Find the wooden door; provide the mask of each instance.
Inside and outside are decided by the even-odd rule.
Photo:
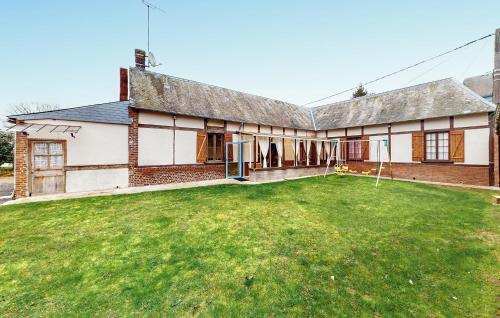
[[[65,157],[65,144],[61,141],[32,141],[31,146],[30,183],[30,191],[32,195],[45,194],[60,193],[65,192],[65,175],[64,171]]]

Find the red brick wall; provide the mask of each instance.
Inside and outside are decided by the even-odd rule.
[[[140,186],[173,183],[220,179],[225,179],[225,164],[212,164],[208,165],[202,164],[195,164],[193,165],[181,165],[169,166],[147,167],[141,167],[129,168],[129,186]]]
[[[392,163],[391,165],[385,164],[383,169],[382,176],[404,179],[415,180],[451,183],[476,185],[489,186],[489,166],[460,165],[454,164],[442,164],[420,163],[416,164],[408,163]],[[356,162],[352,161],[347,163],[349,169],[357,172],[366,171],[376,167],[376,163],[360,162]],[[372,176],[377,172],[373,171]]]
[[[129,150],[128,157],[129,169],[133,168],[138,166],[138,111],[130,107],[129,108],[129,117],[132,121],[132,124],[129,125],[128,132],[128,152]]]
[[[211,164],[207,165],[203,164],[181,165],[144,167],[138,167],[138,111],[129,107],[129,116],[132,120],[132,123],[129,127],[129,134],[128,138],[129,146],[129,186],[141,186],[183,182],[187,182],[218,179],[225,179],[225,164]]]
[[[15,177],[14,198],[28,197],[28,138],[26,134],[20,132],[16,132],[15,141],[15,163],[14,161],[15,169],[14,171]]]

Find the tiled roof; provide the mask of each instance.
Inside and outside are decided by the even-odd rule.
[[[57,110],[34,113],[17,115],[6,116],[11,120],[29,120],[50,119],[75,121],[103,123],[122,124],[130,124],[131,120],[128,116],[128,107],[130,103],[126,101],[121,102],[114,102],[91,105]]]
[[[333,129],[392,123],[431,118],[443,117],[485,112],[493,112],[496,107],[457,81],[450,78],[386,92],[339,102],[313,108],[313,115],[318,130]]]
[[[131,124],[128,114],[128,106],[137,108],[191,116],[282,127],[312,130],[321,130],[383,124],[424,119],[495,111],[495,106],[462,84],[452,79],[445,79],[326,105],[310,108],[201,83],[132,68],[130,72],[131,101],[106,103],[30,114],[8,116],[9,120],[52,119],[120,124]]]
[[[464,79],[463,84],[479,95],[483,97],[489,97],[493,95],[493,74],[487,74],[471,77]]]
[[[187,115],[231,121],[283,127],[315,130],[311,116],[310,109],[281,101],[249,94],[229,89],[161,74],[145,71],[135,68],[130,68],[130,94],[132,106],[141,109],[160,111],[176,114]]]

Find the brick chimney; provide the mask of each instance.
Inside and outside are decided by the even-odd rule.
[[[122,101],[127,101],[128,99],[128,69],[124,68],[120,68],[120,93],[119,100]]]

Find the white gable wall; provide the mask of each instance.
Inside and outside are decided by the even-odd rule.
[[[369,160],[372,161],[377,161],[379,160],[383,162],[388,162],[389,160],[388,147],[386,147],[384,141],[382,140],[387,140],[389,136],[385,135],[378,135],[376,136],[370,136],[369,139]],[[378,153],[380,153],[379,155],[378,157]]]
[[[149,112],[140,111],[138,116],[139,124],[157,125],[166,126],[173,126],[174,124],[173,116],[168,114],[161,113]]]
[[[490,128],[483,128],[481,129],[466,129],[464,132],[464,164],[472,164],[485,165],[489,164],[489,140]]]
[[[175,123],[176,127],[191,128],[200,129],[204,129],[205,122],[204,119],[200,118],[183,116],[176,116],[176,118]]]
[[[365,135],[376,134],[387,133],[388,131],[388,125],[384,125],[365,126],[364,129],[364,133]]]
[[[193,131],[175,130],[175,164],[196,164],[196,152],[197,132]]]
[[[58,140],[66,140],[67,146],[67,166],[93,165],[128,164],[128,126],[124,125],[97,123],[80,122],[74,121],[46,120],[30,120],[25,123],[49,124],[54,125],[70,125],[82,127],[79,132],[75,135],[75,139],[66,133],[50,133],[51,128],[46,128],[39,132],[30,132],[28,138],[33,139]]]
[[[128,168],[120,168],[118,169],[106,169],[90,170],[68,171],[66,173],[66,192],[83,192],[128,187]]]
[[[426,119],[424,121],[424,130],[430,130],[445,129],[449,129],[450,127],[450,121],[449,117],[442,117],[444,118],[440,118]]]
[[[392,162],[399,163],[412,163],[412,133],[409,134],[399,134],[391,136],[391,158]]]
[[[481,113],[477,114],[472,114],[468,115],[456,116],[454,118],[454,127],[457,128],[464,127],[481,126],[485,126],[489,124],[488,121],[488,114],[486,113]]]
[[[138,128],[138,163],[140,166],[159,165],[169,165],[173,164],[173,131],[169,129],[145,128]]]
[[[391,126],[391,133],[403,132],[412,131],[420,131],[421,129],[421,125],[420,121],[410,121],[408,122],[404,122],[392,123]]]

